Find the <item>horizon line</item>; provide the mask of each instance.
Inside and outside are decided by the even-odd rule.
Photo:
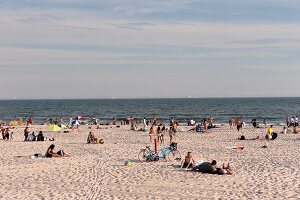
[[[137,99],[135,100],[159,99],[228,99],[233,98],[231,99],[244,98],[300,98],[300,96],[228,96],[224,97],[220,96],[221,97],[120,97],[122,98],[113,97],[107,98],[109,97],[99,98],[0,98],[0,101],[10,100],[13,101],[32,100],[133,100]]]

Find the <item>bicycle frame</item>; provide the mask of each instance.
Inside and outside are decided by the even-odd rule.
[[[160,148],[157,153],[156,155],[155,152],[155,151],[149,148],[144,149],[145,153],[146,160],[147,159],[155,158],[162,159],[160,158],[166,159],[166,157],[168,154],[169,153],[175,150],[175,149],[170,147],[166,147],[164,148]]]

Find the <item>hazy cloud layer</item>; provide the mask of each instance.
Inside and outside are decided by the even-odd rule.
[[[0,1],[0,83],[3,87],[0,98],[109,98],[113,96],[122,98],[135,97],[182,97],[191,96],[195,97],[228,96],[300,96],[300,91],[291,89],[291,85],[297,88],[300,69],[300,28],[299,24],[300,14],[300,3],[295,0],[238,1],[170,0],[113,0],[107,1],[83,0],[11,0],[9,1]]]

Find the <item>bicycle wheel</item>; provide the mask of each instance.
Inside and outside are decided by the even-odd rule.
[[[141,150],[139,154],[138,153],[138,158],[140,162],[146,162],[147,161],[146,154],[145,150]]]
[[[168,161],[175,162],[180,162],[181,160],[181,153],[177,150],[169,152],[167,157],[168,159]]]

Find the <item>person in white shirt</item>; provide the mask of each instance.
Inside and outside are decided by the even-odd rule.
[[[290,125],[293,126],[295,125],[294,117],[291,117],[290,121]]]
[[[146,120],[144,116],[143,123],[143,129],[145,132],[147,125]]]

